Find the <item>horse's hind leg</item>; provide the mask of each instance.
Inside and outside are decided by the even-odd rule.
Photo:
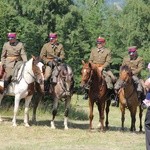
[[[51,127],[53,129],[57,128],[55,126],[54,120],[57,113],[58,101],[58,100],[59,99],[55,98],[53,103],[52,114]]]
[[[90,102],[92,101],[90,98],[89,103],[90,112],[89,116],[90,124],[89,128],[92,129],[92,121],[94,116],[93,113],[94,102]]]
[[[20,95],[18,94],[19,95],[15,95],[15,100],[14,109],[14,113],[13,120],[12,120],[14,128],[16,125],[17,127],[16,120],[16,116],[18,111],[20,100]]]
[[[106,129],[108,129],[109,121],[108,120],[109,108],[111,102],[110,98],[108,101],[107,99],[106,106],[106,119],[105,123]]]
[[[25,104],[24,117],[24,122],[26,127],[27,127],[31,126],[29,124],[29,105],[31,101],[33,95],[26,97],[25,100]]]
[[[33,108],[32,121],[33,122],[35,123],[36,121],[36,111],[39,103],[43,98],[43,94],[42,94],[38,92],[34,95],[34,96],[32,100],[33,100]]]
[[[68,116],[70,107],[71,97],[70,96],[68,97],[67,98],[65,102],[65,106],[64,119],[64,129],[68,129]]]
[[[142,132],[142,120],[143,110],[141,104],[139,107],[139,114],[140,124],[139,128],[140,130],[138,131]]]

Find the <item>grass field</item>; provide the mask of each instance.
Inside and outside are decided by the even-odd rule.
[[[63,119],[62,110],[56,118],[56,124],[57,130],[50,129],[50,121],[51,117],[50,113],[49,106],[46,111],[42,111],[40,106],[37,112],[37,124],[35,125],[30,121],[31,127],[27,128],[23,126],[23,114],[21,110],[19,112],[17,122],[18,126],[14,128],[11,123],[12,117],[12,108],[8,111],[1,111],[4,121],[0,123],[0,150],[146,150],[145,141],[145,136],[144,132],[140,133],[138,132],[139,128],[139,124],[138,113],[137,116],[136,126],[137,132],[133,133],[129,132],[130,124],[130,119],[129,112],[130,111],[126,110],[125,130],[124,132],[120,131],[120,127],[121,123],[120,118],[120,112],[119,108],[110,106],[109,123],[109,130],[105,132],[99,132],[97,128],[98,122],[98,111],[95,105],[94,112],[94,118],[93,123],[94,131],[88,131],[89,124],[88,117],[88,101],[82,100],[82,97],[74,95],[72,99],[72,108],[70,112],[69,126],[69,130],[63,130]],[[143,125],[144,127],[144,122],[146,110],[145,109],[143,116]],[[32,114],[32,110],[30,110],[30,119]]]

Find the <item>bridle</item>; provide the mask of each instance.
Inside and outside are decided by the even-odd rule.
[[[83,69],[87,70],[90,68],[90,69],[89,76],[88,80],[87,81],[83,86],[83,88],[85,88],[89,89],[92,82],[93,69],[91,69],[90,67],[84,67]]]

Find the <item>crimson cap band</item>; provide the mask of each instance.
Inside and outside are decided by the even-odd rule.
[[[98,37],[97,39],[97,43],[105,43],[105,38],[101,37]]]
[[[133,46],[128,48],[128,52],[134,52],[138,49],[137,48],[136,46]]]
[[[49,38],[53,38],[51,39],[57,38],[57,34],[55,33],[50,33],[49,36]]]
[[[9,38],[16,38],[16,33],[8,33],[7,36]]]

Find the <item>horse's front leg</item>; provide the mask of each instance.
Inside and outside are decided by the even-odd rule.
[[[130,111],[131,119],[131,124],[130,131],[132,131],[132,132],[136,131],[135,123],[136,121],[136,113],[137,109],[133,109],[135,110],[131,109]]]
[[[121,116],[121,130],[124,130],[124,126],[125,116],[125,105],[124,104],[120,104]]]
[[[140,124],[139,128],[141,129],[138,131],[142,132],[142,122],[143,110],[141,104],[139,107],[139,114]]]
[[[69,95],[66,99],[65,103],[65,107],[64,118],[64,129],[68,129],[68,116],[70,107],[71,97]]]
[[[51,125],[51,129],[55,129],[56,128],[55,125],[54,120],[57,113],[58,102],[58,98],[54,98],[53,106],[52,111],[52,116]]]
[[[90,112],[89,116],[90,124],[89,128],[92,129],[92,121],[94,117],[93,112],[94,103],[90,97],[89,102],[89,106]]]
[[[24,123],[26,127],[27,127],[31,126],[29,124],[29,105],[33,96],[34,95],[29,95],[31,96],[27,96],[25,99],[25,104],[24,117]]]
[[[104,131],[104,114],[105,102],[101,103],[100,101],[99,103],[97,103],[99,113],[99,117],[100,129],[102,131]]]
[[[20,100],[20,95],[18,94],[16,95],[15,96],[15,100],[14,109],[14,113],[13,120],[12,120],[14,128],[16,125],[17,127],[16,120],[16,116],[18,111]]]
[[[1,102],[4,96],[3,94],[0,94],[0,105],[1,107]],[[2,122],[3,121],[0,113],[0,122]]]

